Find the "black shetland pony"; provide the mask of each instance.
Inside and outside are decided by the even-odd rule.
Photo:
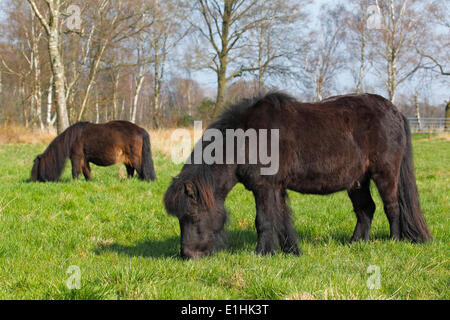
[[[59,179],[65,166],[66,159],[70,157],[72,165],[72,175],[75,180],[82,172],[86,180],[91,180],[90,163],[102,166],[109,166],[121,161],[126,166],[128,177],[132,177],[136,169],[140,178],[148,181],[156,179],[151,152],[150,139],[146,130],[130,122],[124,121],[112,121],[104,124],[95,124],[87,122],[79,122],[69,127],[52,141],[45,151],[35,158],[31,174],[31,181],[55,181]]]
[[[174,178],[165,195],[164,201],[167,211],[179,219],[181,232],[181,256],[187,258],[201,257],[213,253],[226,220],[225,198],[236,183],[240,182],[254,194],[256,206],[257,253],[272,254],[279,246],[286,253],[299,254],[296,231],[292,225],[286,190],[290,189],[302,193],[324,195],[347,189],[358,221],[351,240],[368,240],[375,205],[370,193],[370,179],[374,181],[383,201],[384,209],[390,224],[390,235],[393,240],[407,239],[414,242],[424,242],[432,238],[421,211],[414,173],[410,130],[406,119],[393,104],[380,96],[370,94],[337,96],[315,103],[302,103],[283,93],[270,93],[262,97],[244,101],[228,109],[210,126],[223,132],[227,129],[279,129],[279,171],[274,175],[260,175],[262,164],[194,164],[185,164],[178,176]],[[203,148],[211,142],[202,141]],[[244,151],[248,157],[249,148]]]

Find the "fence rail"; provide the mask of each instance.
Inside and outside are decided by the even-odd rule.
[[[412,134],[413,133],[429,133],[450,132],[450,119],[442,118],[420,118],[412,117],[408,119]]]

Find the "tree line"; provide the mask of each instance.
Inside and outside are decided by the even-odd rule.
[[[445,1],[393,0],[353,0],[320,4],[316,1],[270,0],[97,0],[75,1],[53,0],[19,0],[0,4],[0,122],[4,124],[18,123],[28,127],[37,125],[42,131],[55,127],[60,132],[76,121],[103,122],[114,119],[128,120],[150,127],[188,125],[195,119],[211,120],[225,107],[238,99],[275,88],[293,88],[300,100],[320,100],[331,95],[352,92],[372,92],[381,94],[400,106],[409,116],[443,116],[444,101],[435,102],[432,97],[437,88],[448,88],[449,39],[448,6]],[[213,80],[208,87],[198,80],[206,75]]]

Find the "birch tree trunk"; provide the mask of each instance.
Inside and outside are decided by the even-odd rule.
[[[69,120],[66,102],[65,85],[65,72],[60,50],[60,21],[61,11],[60,0],[47,0],[46,3],[48,7],[48,21],[43,17],[36,5],[35,0],[28,0],[35,14],[38,18],[47,33],[48,39],[48,47],[50,59],[50,64],[54,79],[54,89],[57,118],[57,133],[60,133],[69,127]]]
[[[421,54],[417,53],[417,47],[423,45],[422,39],[428,36],[427,32],[429,23],[420,6],[421,1],[413,0],[377,0],[376,3],[379,8],[383,29],[375,34],[371,44],[380,59],[381,68],[377,68],[377,63],[372,64],[381,77],[386,77],[384,81],[389,98],[392,103],[395,103],[397,90],[400,85],[423,67]]]
[[[159,105],[160,89],[161,83],[160,76],[161,78],[160,72],[159,49],[158,42],[157,39],[154,43],[155,56],[154,60],[154,106],[155,110],[159,110]]]
[[[113,104],[112,102],[113,108],[112,113],[113,120],[117,120],[119,116],[118,111],[117,99],[118,97],[118,88],[120,76],[120,70],[118,70],[116,75],[115,71],[113,74],[114,83],[113,84]]]
[[[355,91],[359,94],[362,90],[362,85],[364,76],[365,68],[365,57],[366,39],[364,35],[363,34],[360,40],[360,67],[358,80]]]
[[[125,115],[125,99],[122,99],[122,104],[120,113],[119,118],[122,119]]]
[[[31,26],[31,31],[32,53],[32,67],[34,70],[34,89],[33,98],[35,106],[35,114],[40,127],[41,132],[44,132],[44,124],[42,116],[42,91],[40,83],[41,79],[40,59],[39,50],[39,46],[38,48],[39,43],[42,33],[37,34],[35,28],[35,17],[32,13]]]
[[[34,96],[36,112],[36,117],[38,121],[40,128],[41,132],[43,132],[45,128],[44,129],[44,124],[42,116],[42,94],[40,82],[40,72],[39,59],[37,55],[36,54],[34,58],[35,70],[35,83]]]
[[[61,56],[59,50],[59,32],[56,27],[56,29],[50,31],[49,38],[49,49],[51,61],[51,65],[52,71],[54,78],[54,87],[56,107],[57,117],[57,130],[58,134],[62,132],[69,127],[69,121],[66,102],[65,88],[64,73],[64,66],[61,60]]]
[[[52,113],[53,93],[53,75],[51,75],[51,76],[48,88],[47,99],[47,117],[46,122],[48,130],[49,130],[53,127],[56,120],[57,115],[55,114],[52,118]]]
[[[145,76],[142,74],[140,74],[136,80],[136,87],[133,100],[132,113],[130,121],[134,123],[136,122],[137,109],[138,107],[139,96],[142,86],[144,82]]]
[[[81,120],[85,111],[90,92],[93,86],[101,59],[108,45],[108,40],[105,40],[105,43],[101,44],[94,58],[94,61],[91,70],[90,70],[88,83],[82,103],[80,112],[78,116],[78,121],[82,121]]]

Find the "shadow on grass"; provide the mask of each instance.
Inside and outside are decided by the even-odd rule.
[[[155,239],[147,239],[134,245],[124,245],[119,243],[115,243],[108,245],[99,245],[95,252],[96,254],[100,255],[106,252],[115,252],[121,255],[125,255],[133,257],[169,258],[179,258],[180,246],[180,236],[175,236],[163,240]],[[252,251],[256,244],[256,233],[252,230],[233,230],[225,232],[225,244],[222,250],[233,251],[243,250],[251,248]]]
[[[61,183],[68,183],[73,182],[78,180],[74,179],[65,177],[63,178],[61,178],[55,181],[32,181],[31,178],[22,179],[21,182],[24,183],[36,183],[36,184],[40,183],[44,184]],[[82,177],[83,181],[87,181],[83,178]],[[79,179],[81,179],[80,177]]]
[[[315,234],[315,235],[304,233],[299,233],[298,236],[299,242],[321,245],[324,243],[335,242],[341,245],[350,245],[358,242],[351,242],[352,233],[341,231],[343,232],[334,232],[327,234]],[[381,232],[374,232],[370,234],[370,239],[366,242],[369,244],[375,241],[386,241],[390,240],[389,235],[384,232],[380,231]]]
[[[119,243],[115,243],[108,245],[99,245],[95,252],[100,255],[106,252],[115,252],[120,255],[126,255],[132,257],[169,258],[175,258],[180,259],[179,253],[180,249],[180,236],[175,236],[163,240],[155,239],[147,239],[134,245],[124,245]],[[256,247],[257,237],[256,231],[252,229],[247,229],[243,230],[227,230],[223,240],[224,244],[220,247],[219,251],[227,251],[231,252],[244,251],[253,252]],[[316,235],[307,233],[299,233],[298,238],[300,243],[311,243],[315,245],[322,245],[327,242],[334,241],[342,245],[350,245],[351,234],[345,232]],[[379,240],[384,241],[389,239],[389,235],[379,230],[373,234],[368,242],[369,243]]]
[[[173,237],[163,240],[149,239],[145,240],[134,245],[125,245],[118,243],[113,243],[109,245],[99,245],[95,252],[96,254],[100,255],[106,252],[115,252],[121,255],[125,255],[133,257],[147,257],[160,258],[177,257],[179,253],[179,237]]]

